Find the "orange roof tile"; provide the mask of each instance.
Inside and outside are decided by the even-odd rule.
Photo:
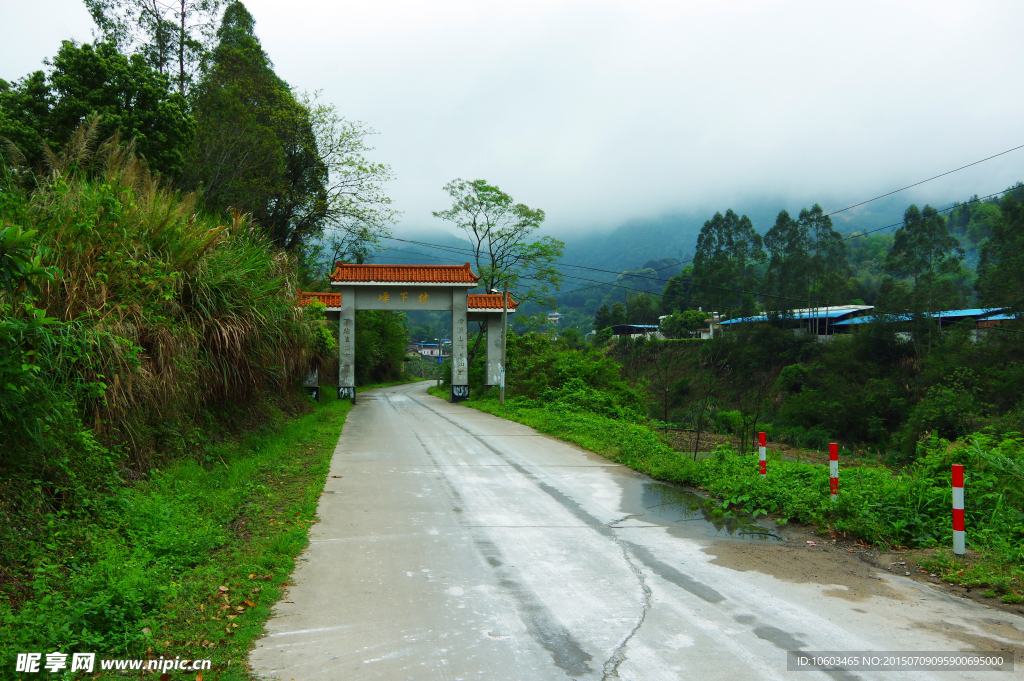
[[[502,309],[502,294],[471,294],[467,296],[468,304],[468,309],[472,310],[477,309]],[[520,302],[514,300],[509,294],[508,310],[513,312]]]
[[[346,264],[339,262],[329,278],[333,283],[389,283],[476,284],[479,277],[472,272],[468,262],[461,266],[421,265]]]
[[[300,289],[297,297],[299,306],[305,306],[315,300],[323,303],[328,307],[341,307],[341,293],[302,292]]]

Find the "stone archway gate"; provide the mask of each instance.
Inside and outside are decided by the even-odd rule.
[[[421,311],[452,311],[452,368],[451,401],[460,401],[469,397],[468,352],[468,322],[480,321],[487,325],[487,386],[498,385],[501,377],[502,315],[502,294],[471,295],[467,292],[478,285],[479,277],[472,272],[468,263],[462,266],[360,264],[345,264],[338,262],[330,277],[332,293],[299,293],[300,306],[314,299],[326,303],[328,319],[338,318],[339,324],[339,362],[338,397],[355,400],[354,336],[356,310]],[[518,304],[509,297],[507,313],[512,314]]]

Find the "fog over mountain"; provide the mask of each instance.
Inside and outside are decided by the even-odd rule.
[[[546,230],[559,237],[608,232],[637,220],[662,225],[678,218],[683,232],[726,207],[769,213],[819,202],[830,211],[1024,143],[1017,125],[1024,107],[1024,90],[1014,87],[1024,62],[1019,36],[1024,4],[1010,1],[933,1],[825,3],[808,0],[751,0],[686,2],[531,0],[486,3],[446,0],[427,4],[401,0],[361,3],[249,0],[258,33],[279,74],[298,89],[318,89],[346,115],[376,128],[374,159],[391,164],[397,178],[388,189],[402,215],[399,231],[426,234],[442,226],[429,213],[448,204],[441,187],[453,178],[486,178],[524,203],[547,211]],[[4,18],[17,27],[0,45],[0,77],[11,81],[39,67],[67,35],[90,41],[91,23],[79,0],[41,0],[5,7]],[[900,205],[937,197],[958,198],[997,191],[1024,177],[1024,149],[939,180],[901,196]],[[686,244],[665,243],[673,253]]]

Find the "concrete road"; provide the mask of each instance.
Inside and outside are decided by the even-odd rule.
[[[1024,640],[1024,621],[884,572],[866,577],[879,588],[857,591],[840,583],[789,579],[777,569],[726,568],[715,555],[760,550],[750,539],[722,538],[726,531],[689,512],[675,490],[606,460],[513,423],[429,396],[424,383],[361,393],[338,443],[308,550],[250,662],[259,674],[281,679],[394,680],[472,679],[530,681],[565,679],[729,679],[919,679],[1022,678],[1020,672],[786,672],[786,650],[947,651],[983,649]]]

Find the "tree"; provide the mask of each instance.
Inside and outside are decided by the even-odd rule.
[[[696,251],[693,261],[693,285],[704,299],[716,300],[721,310],[738,308],[741,315],[751,314],[754,310],[754,290],[757,286],[756,265],[765,261],[761,237],[756,233],[748,216],[740,216],[730,209],[723,215],[717,212],[712,219],[705,222],[698,236]]]
[[[599,331],[609,327],[612,325],[612,313],[606,303],[600,307],[595,316],[594,323],[594,330]]]
[[[215,211],[230,206],[251,212],[256,222],[279,247],[301,254],[308,272],[321,265],[326,254],[330,265],[339,260],[363,261],[380,237],[387,235],[387,225],[395,217],[381,184],[391,178],[390,167],[367,161],[365,137],[373,132],[358,123],[349,122],[338,116],[333,106],[319,101],[316,95],[297,97],[275,73],[254,31],[255,21],[241,2],[233,2],[226,8],[208,74],[196,88],[194,108],[199,127],[190,157],[188,184],[202,192],[205,203]],[[319,240],[327,232],[326,242]]]
[[[109,138],[119,131],[121,139],[133,141],[136,153],[144,157],[150,169],[174,177],[183,173],[186,151],[195,132],[195,121],[188,113],[186,100],[179,94],[172,92],[167,78],[150,68],[139,54],[128,57],[118,52],[114,46],[106,43],[77,45],[66,40],[51,64],[52,70],[48,76],[38,71],[13,85],[0,82],[0,135],[11,140],[24,156],[28,166],[42,167],[48,148],[60,148],[89,116],[99,113],[98,138]]]
[[[521,301],[532,301],[552,308],[555,302],[549,298],[550,289],[560,287],[562,276],[555,266],[565,243],[546,236],[534,241],[530,240],[545,218],[543,210],[530,208],[524,204],[514,202],[513,198],[485,180],[468,181],[457,179],[445,185],[444,190],[453,200],[453,206],[447,210],[432,212],[434,216],[452,223],[465,233],[470,242],[475,269],[480,277],[479,285],[486,291],[501,289],[516,290]]]
[[[706,328],[707,313],[696,310],[687,310],[674,313],[661,320],[660,327],[662,334],[668,338],[682,339],[699,337],[700,330]]]
[[[550,296],[551,288],[560,288],[562,276],[555,265],[562,254],[565,243],[547,236],[531,241],[545,217],[544,211],[515,203],[511,196],[484,180],[467,181],[457,178],[445,185],[444,190],[453,200],[452,208],[433,212],[434,216],[452,223],[464,232],[469,240],[480,286],[487,292],[494,290],[515,290],[521,303],[527,301],[554,308],[555,302]],[[469,354],[471,364],[479,350],[483,334],[481,329]]]
[[[649,294],[643,292],[628,298],[626,303],[628,324],[647,325],[657,324],[659,313],[658,302]]]
[[[165,3],[158,0],[85,0],[86,5],[98,28],[103,40],[116,46],[121,51],[138,53],[161,74],[174,75],[180,94],[184,95],[193,82],[196,73],[205,67],[214,35],[222,0],[171,0]]]
[[[626,305],[621,302],[616,302],[612,305],[611,314],[611,325],[620,325],[628,323],[628,319],[627,314],[628,314]]]
[[[773,295],[766,297],[766,306],[768,310],[780,311],[783,318],[808,289],[807,283],[810,267],[807,235],[804,224],[793,219],[787,211],[783,210],[777,216],[775,224],[764,236],[764,244],[768,253],[768,264],[764,284],[765,291]]]
[[[671,276],[666,284],[661,297],[661,309],[664,314],[671,314],[678,311],[690,309],[692,307],[693,291],[692,283],[694,270],[692,265],[686,265],[679,274]]]
[[[309,113],[319,161],[327,171],[328,178],[322,211],[327,233],[327,249],[331,257],[326,261],[332,264],[339,260],[353,260],[361,264],[371,251],[380,244],[380,239],[389,235],[388,227],[398,214],[391,207],[392,200],[384,193],[383,184],[394,178],[390,166],[368,160],[365,155],[374,149],[366,144],[366,138],[375,132],[361,123],[347,120],[338,115],[334,105],[319,101],[318,93],[300,98]]]
[[[885,268],[889,274],[912,279],[914,299],[918,310],[932,311],[936,280],[940,275],[956,273],[960,268],[960,264],[965,254],[957,239],[950,234],[945,219],[935,209],[928,205],[921,209],[912,204],[905,212],[903,225],[895,231],[892,249],[887,256]]]
[[[1000,216],[993,222],[991,237],[982,246],[976,286],[982,305],[994,307],[1008,307],[1018,316],[1024,313],[1024,203],[1012,193],[1007,192],[1000,204]]]
[[[839,233],[833,229],[831,218],[826,215],[819,204],[814,204],[811,209],[801,209],[798,220],[800,233],[808,240],[806,249],[810,274],[809,307],[821,305],[827,306],[839,304],[845,298],[845,290],[850,270],[848,263],[845,243]]]

